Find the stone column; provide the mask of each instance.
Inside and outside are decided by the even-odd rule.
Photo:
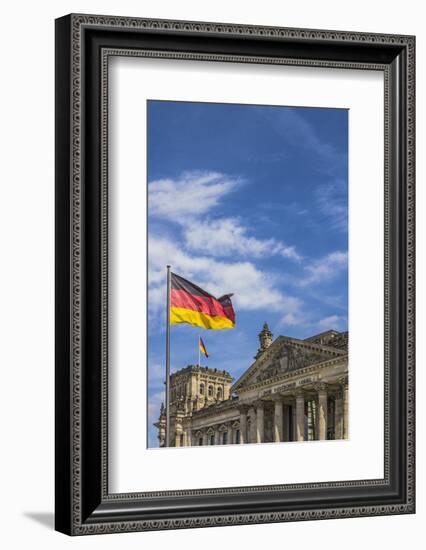
[[[260,400],[255,403],[256,409],[256,437],[255,441],[256,443],[260,443],[264,441],[264,405],[263,401]]]
[[[175,421],[175,447],[180,447],[181,445],[181,436],[183,432],[182,425],[180,420],[181,419],[177,417]]]
[[[273,432],[274,442],[279,442],[284,440],[283,437],[283,404],[281,396],[278,395],[274,397],[274,419]]]
[[[229,423],[228,428],[228,444],[233,444],[233,430],[232,423]]]
[[[250,423],[250,427],[247,441],[250,443],[255,443],[256,441],[256,433],[257,427],[256,414],[256,410],[254,406],[250,406],[252,407],[249,409]]]
[[[288,404],[283,404],[283,434],[282,441],[290,441],[290,408]]]
[[[218,426],[216,426],[215,429],[215,438],[214,436],[215,445],[219,445],[221,443],[220,439],[221,433]]]
[[[292,426],[292,441],[297,441],[297,432],[296,423],[297,425],[296,418],[296,403],[295,399],[292,403],[292,420],[291,418]]]
[[[343,405],[342,394],[340,393],[335,395],[335,439],[342,439],[343,435],[342,430],[343,422],[342,424],[343,410]]]
[[[315,388],[318,393],[318,440],[327,440],[327,385],[323,383],[319,383]]]
[[[240,414],[240,444],[243,444],[247,442],[247,413],[248,409],[247,406],[243,406],[239,408]]]
[[[348,439],[349,429],[349,413],[348,390],[348,378],[347,376],[342,379],[341,384],[342,384],[343,402],[343,439]]]
[[[303,392],[296,393],[296,426],[295,441],[304,441],[304,405],[305,401]]]

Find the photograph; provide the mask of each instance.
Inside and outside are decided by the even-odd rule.
[[[147,100],[148,288],[147,292],[148,338],[148,447],[195,447],[217,445],[343,440],[350,439],[349,421],[348,240],[348,109],[314,107]]]

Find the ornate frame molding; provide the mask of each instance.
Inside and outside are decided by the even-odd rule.
[[[409,36],[179,21],[143,19],[89,15],[70,15],[56,21],[56,122],[57,263],[56,442],[56,529],[72,535],[212,526],[410,513],[414,512],[414,273],[415,38]],[[385,476],[383,480],[374,480],[148,493],[108,494],[107,474],[108,330],[108,215],[107,129],[108,125],[107,77],[109,56],[118,56],[258,63],[376,70],[384,72],[385,82],[385,378]],[[188,512],[153,514],[148,503],[167,499],[168,512],[172,511],[175,497],[188,498]],[[204,514],[198,504],[219,496],[223,499],[216,513]],[[311,497],[319,491],[335,496],[330,505],[315,505]],[[215,52],[203,52],[203,39],[213,39]],[[342,505],[338,495],[353,495],[353,506]],[[406,412],[401,424],[394,418],[396,406]],[[376,489],[378,504],[369,504],[365,489],[371,495]],[[87,207],[89,194],[99,205],[93,212]],[[291,505],[301,496],[305,505],[303,511]],[[100,148],[95,144],[88,128],[99,134]],[[96,395],[94,409],[87,407],[87,398]],[[401,455],[394,448],[397,439],[404,448]],[[95,381],[89,383],[86,374],[90,368]],[[88,319],[89,302],[96,312]],[[159,37],[167,43],[158,49]],[[96,152],[93,162],[88,150]],[[99,107],[100,116],[95,115],[95,106]]]

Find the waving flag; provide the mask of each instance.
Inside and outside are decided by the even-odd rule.
[[[186,323],[208,329],[218,330],[235,327],[235,315],[232,304],[231,299],[232,294],[227,294],[218,299],[199,287],[183,278],[171,272],[170,305],[170,324]]]
[[[199,337],[199,348],[200,350],[205,356],[207,359],[209,356],[209,355],[207,351],[204,343],[201,337]]]

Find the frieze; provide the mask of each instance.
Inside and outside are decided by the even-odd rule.
[[[284,384],[276,388],[273,388],[272,393],[279,393],[293,389],[296,387],[296,381],[285,384]]]
[[[319,380],[319,376],[309,376],[311,377],[306,377],[302,379],[297,381],[297,385],[300,386],[310,384]]]
[[[254,382],[246,386],[243,386],[237,389],[240,393],[255,389],[258,387],[265,386],[270,384],[281,379],[290,378],[296,374],[294,371],[290,371],[282,373],[271,379],[265,380],[258,382]],[[347,361],[347,356],[345,355],[323,360],[321,363],[310,365],[301,370],[301,372],[296,372],[299,374],[311,372],[317,369],[323,369],[341,362],[342,360]]]
[[[285,344],[281,349],[283,353],[280,357],[258,374],[255,381],[260,382],[273,378],[290,371],[300,370],[308,366],[314,365],[322,362],[329,357],[329,353],[324,353],[317,350],[307,349],[295,345]]]
[[[262,392],[261,396],[266,397],[273,394],[286,392],[287,391],[296,389],[306,385],[312,384],[316,382],[320,379],[319,375],[312,375],[314,376],[305,377],[301,379],[283,384],[279,386],[274,388],[270,388]]]
[[[272,359],[285,355],[288,349],[297,350],[295,354],[290,353],[289,368],[284,370],[296,370],[305,366],[325,361],[325,356],[330,356],[331,358],[344,357],[348,355],[346,350],[335,347],[320,345],[316,343],[312,343],[305,340],[301,340],[280,336],[273,344],[268,347],[239,380],[234,384],[233,389],[238,389],[245,380],[249,379],[255,371],[260,369]],[[300,358],[303,354],[305,361]]]

